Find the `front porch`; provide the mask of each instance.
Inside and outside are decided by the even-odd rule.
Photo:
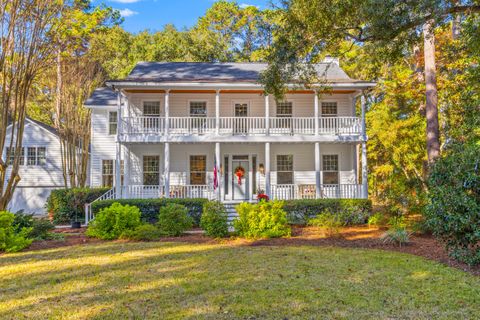
[[[366,186],[359,183],[359,153],[358,144],[282,143],[178,143],[144,144],[123,144],[119,161],[125,169],[116,171],[112,181],[122,181],[122,185],[114,190],[114,198],[202,198],[219,200],[223,202],[256,201],[258,193],[263,193],[276,200],[336,198],[366,198]]]
[[[285,184],[277,185],[271,185],[271,199],[276,200],[316,199],[316,185],[312,184],[303,184],[299,185],[291,184]],[[218,195],[213,186],[207,185],[171,185],[168,198],[205,198],[211,200],[218,200]],[[363,193],[361,184],[329,184],[325,185],[320,185],[320,198],[327,199],[349,199],[362,198]],[[132,185],[128,186],[121,186],[120,199],[142,199],[163,198],[167,197],[164,186],[140,185]],[[257,194],[253,194],[243,201],[257,201]],[[219,199],[224,202],[234,201],[236,200],[224,199]],[[240,199],[235,201],[242,201]]]

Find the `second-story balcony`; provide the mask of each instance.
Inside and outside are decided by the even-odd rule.
[[[199,136],[219,136],[223,137],[234,136],[281,136],[285,137],[292,136],[360,136],[362,132],[361,118],[357,117],[319,117],[317,125],[314,117],[271,117],[269,118],[263,117],[168,117],[168,132],[170,137]],[[166,117],[153,117],[137,116],[135,117],[127,117],[122,119],[121,135],[129,137],[149,135],[162,136],[166,135],[167,129]],[[315,131],[318,124],[318,135]]]

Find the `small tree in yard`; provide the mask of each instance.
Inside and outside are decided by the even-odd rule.
[[[463,145],[457,146],[455,151],[438,161],[432,168],[429,180],[429,203],[426,208],[427,225],[435,235],[444,241],[452,257],[472,265],[480,263],[480,147],[477,143],[469,146]]]

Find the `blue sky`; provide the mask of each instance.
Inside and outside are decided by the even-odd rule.
[[[131,32],[137,32],[147,29],[154,31],[161,29],[165,24],[172,23],[178,28],[189,27],[195,24],[198,18],[203,15],[206,11],[216,0],[94,0],[93,4],[105,3],[105,4],[121,11],[124,18],[123,28]],[[236,2],[241,6],[248,5],[254,5],[262,9],[266,9],[269,5],[271,0],[240,0]]]

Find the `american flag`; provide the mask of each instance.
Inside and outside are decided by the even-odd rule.
[[[214,159],[214,173],[213,186],[215,191],[217,189],[219,184],[218,181],[218,170],[217,166],[216,157]]]

